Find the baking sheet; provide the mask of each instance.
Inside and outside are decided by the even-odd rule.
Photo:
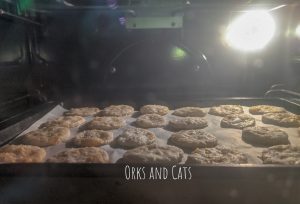
[[[263,149],[266,147],[259,147],[253,146],[244,142],[241,137],[242,131],[238,129],[224,128],[220,128],[220,122],[222,117],[206,114],[205,118],[208,122],[208,127],[203,129],[211,133],[217,137],[219,144],[235,148],[246,155],[247,155],[248,159],[248,163],[253,164],[262,164],[262,162],[259,158]],[[54,108],[48,113],[18,136],[18,137],[38,128],[42,123],[52,120],[62,115],[68,110],[59,105]],[[149,128],[149,130],[155,133],[157,137],[157,144],[167,144],[168,139],[173,132],[169,131],[168,129],[162,128]],[[122,157],[126,150],[119,148],[113,148],[109,145],[100,146],[108,152],[112,163],[116,163]],[[300,145],[300,138],[299,133],[297,128],[288,128],[278,127],[287,132],[289,136],[289,139],[292,145]],[[116,130],[112,131],[115,138],[121,134],[124,130],[133,125],[135,120],[139,113],[136,111],[132,117],[123,117],[126,121],[126,126]],[[45,148],[47,153],[46,159],[60,152],[65,150],[67,148],[65,143],[62,144],[51,146]],[[261,119],[261,115],[254,115],[250,114],[252,116],[256,119],[256,125],[259,126],[274,126],[272,125],[262,123]],[[172,115],[173,111],[171,111],[165,116],[168,121],[175,118],[179,117]],[[71,133],[70,140],[74,137],[78,131],[79,128],[71,128]],[[249,114],[249,107],[243,105],[244,113]],[[94,117],[90,116],[85,118],[87,122],[91,121]],[[186,152],[184,158],[181,163],[185,163],[187,154]],[[208,113],[209,108],[202,108]]]

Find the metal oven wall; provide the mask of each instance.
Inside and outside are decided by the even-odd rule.
[[[42,73],[43,78],[39,80],[39,85],[51,97],[61,98],[70,97],[79,103],[90,100],[91,102],[105,90],[105,96],[99,97],[103,99],[111,94],[118,94],[119,98],[140,93],[154,93],[158,91],[185,93],[190,91],[205,96],[262,96],[273,84],[284,83],[295,88],[298,80],[299,70],[291,65],[289,46],[289,39],[285,34],[291,24],[292,13],[297,11],[288,6],[273,12],[277,25],[277,32],[271,43],[263,50],[257,53],[248,54],[233,50],[223,43],[222,37],[227,25],[237,14],[239,10],[249,8],[244,5],[230,6],[216,4],[200,6],[184,12],[184,29],[127,30],[118,20],[125,14],[120,11],[104,11],[95,9],[57,10],[50,13],[42,14],[40,18],[45,26],[38,31],[38,47],[41,58],[45,59],[48,63],[35,65],[35,71]],[[166,59],[160,59],[159,56],[166,56],[166,47],[177,44],[183,45],[189,49],[196,60],[200,60],[200,68],[195,72],[193,62],[189,59],[181,64],[174,64]],[[116,55],[121,55],[114,63],[119,67],[115,67],[110,64]],[[132,44],[141,41],[152,41],[148,43],[141,43],[133,47]],[[202,53],[206,56],[208,63],[202,63]],[[146,83],[150,84],[146,87],[142,87]],[[181,85],[180,81],[188,82]],[[131,88],[129,84],[137,85]],[[151,9],[146,11],[151,13]]]
[[[192,9],[178,11],[175,15],[184,15],[184,27],[180,29],[162,29],[128,30],[120,22],[120,18],[128,15],[125,11],[93,8],[63,9],[49,9],[42,12],[30,14],[44,26],[34,28],[30,35],[34,45],[32,61],[28,62],[30,67],[12,75],[1,74],[1,87],[5,87],[6,82],[16,79],[20,87],[24,88],[25,78],[31,78],[33,86],[29,86],[30,91],[37,89],[43,99],[62,101],[72,101],[73,105],[88,104],[95,104],[100,101],[125,98],[129,99],[137,96],[153,98],[157,95],[175,94],[196,94],[204,97],[235,96],[262,96],[273,84],[282,83],[286,84],[293,89],[299,88],[299,65],[292,60],[299,55],[299,51],[290,48],[290,44],[295,45],[295,40],[286,35],[287,30],[294,28],[298,20],[296,15],[299,7],[292,5],[276,10],[272,14],[276,20],[277,32],[271,43],[261,52],[248,54],[233,50],[224,43],[223,36],[229,22],[237,15],[238,11],[254,7],[253,5],[211,3],[204,3]],[[180,62],[167,58],[170,50],[177,46],[186,48],[189,52],[187,59]],[[169,16],[173,11],[165,8],[160,10],[156,7],[144,9],[134,8],[137,16],[164,12]],[[255,5],[255,9],[265,7],[270,8],[274,5]],[[1,30],[1,35],[8,35],[8,30]],[[14,32],[20,36],[25,37],[25,32]],[[4,49],[6,55],[10,49]],[[7,90],[18,90],[10,88],[3,88]],[[202,53],[207,59],[207,63],[203,58]],[[17,23],[11,26],[19,26]],[[11,68],[9,72],[14,72]]]
[[[22,100],[28,95],[28,87],[30,87],[31,77],[31,72],[28,48],[28,42],[27,33],[29,28],[25,25],[16,21],[11,19],[5,18],[1,14],[0,21],[0,122],[0,128],[1,128],[3,120],[15,114],[17,114],[28,106],[26,100]],[[13,14],[17,13],[15,5],[6,1],[1,1],[0,4],[1,13],[4,10]]]

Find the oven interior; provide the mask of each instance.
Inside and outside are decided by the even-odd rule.
[[[4,145],[31,125],[58,104],[66,108],[89,106],[103,107],[113,104],[126,104],[134,106],[137,110],[143,104],[167,104],[175,107],[179,104],[197,101],[206,106],[228,103],[248,105],[262,104],[281,105],[295,113],[300,114],[300,4],[295,1],[237,1],[233,0],[169,1],[125,0],[116,1],[91,0],[85,1],[73,0],[41,1],[1,0],[0,5],[0,145]],[[168,184],[172,183],[174,192],[180,193],[182,186],[186,186],[194,197],[206,200],[214,189],[219,189],[220,200],[241,202],[259,201],[252,196],[263,188],[271,188],[273,192],[267,190],[265,200],[271,199],[275,192],[280,192],[272,200],[274,204],[287,201],[284,192],[280,189],[280,185],[298,186],[290,191],[290,195],[297,195],[294,191],[299,190],[299,183],[286,184],[287,180],[299,181],[299,168],[266,168],[262,169],[250,168],[242,170],[234,167],[219,170],[203,167],[195,172],[195,180],[191,183],[173,182],[161,184],[165,195],[160,195],[162,202],[168,202]],[[155,193],[159,194],[158,189],[150,191],[158,183],[144,184],[137,194],[132,194],[132,189],[136,188],[135,184],[123,182],[116,176],[122,171],[122,167],[117,165],[104,167],[87,165],[74,167],[64,164],[59,167],[47,165],[37,165],[1,166],[1,174],[9,177],[13,175],[22,175],[26,177],[23,186],[30,186],[31,180],[38,186],[50,189],[55,186],[60,186],[60,190],[68,189],[66,194],[59,194],[63,201],[82,202],[66,195],[74,193],[71,188],[73,184],[81,186],[92,184],[102,189],[107,185],[114,190],[114,194],[135,202],[139,199],[151,203],[159,201],[148,197]],[[226,41],[224,36],[228,29],[228,25],[238,16],[246,10],[269,10],[276,24],[276,30],[271,40],[263,49],[253,52],[242,51],[232,48]],[[52,192],[52,196],[49,202],[55,201],[55,189],[50,192],[42,192],[38,199],[45,201],[48,194]],[[204,193],[198,195],[194,187],[203,181],[207,183],[199,187]],[[108,190],[101,196],[116,202],[120,201],[109,196]],[[45,175],[56,179],[53,183],[43,180]],[[278,178],[278,183],[272,183],[274,177],[264,177],[268,173]],[[296,203],[300,197],[294,196],[287,200]],[[239,197],[235,192],[239,185],[243,194]],[[78,191],[91,196],[82,186]],[[58,179],[57,175],[68,177],[69,181]],[[176,202],[194,199],[180,197]],[[89,201],[96,201],[98,196],[92,195]],[[13,193],[7,191],[7,198],[13,198]],[[96,185],[95,176],[102,177]],[[87,178],[80,178],[84,172]],[[256,184],[262,187],[255,189]],[[257,180],[250,181],[253,176]],[[251,195],[245,192],[253,191]]]
[[[271,41],[264,49],[257,52],[244,52],[233,49],[224,42],[224,34],[229,23],[240,13],[248,9],[271,9],[277,7],[279,3],[247,3],[242,1],[238,4],[233,1],[209,3],[208,1],[173,1],[120,1],[117,8],[111,7],[109,1],[69,1],[27,1],[2,1],[1,10],[1,71],[1,120],[4,120],[29,108],[49,101],[62,102],[68,107],[106,103],[134,103],[140,100],[145,100],[149,102],[162,101],[176,95],[180,98],[196,96],[203,98],[230,97],[261,97],[275,85],[275,90],[288,90],[293,93],[299,91],[299,39],[293,33],[299,23],[299,5],[291,3],[271,12],[276,22],[276,31]],[[274,91],[271,95],[296,98],[288,92],[278,93]]]

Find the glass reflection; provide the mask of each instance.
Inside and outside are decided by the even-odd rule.
[[[295,33],[298,38],[300,38],[300,24],[299,24],[296,29],[296,32]]]
[[[178,47],[173,47],[171,51],[171,57],[173,60],[180,61],[186,58],[187,54],[184,50]]]

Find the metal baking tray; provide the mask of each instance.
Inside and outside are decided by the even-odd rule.
[[[0,192],[4,192],[0,195],[0,202],[7,200],[19,203],[25,202],[36,203],[99,203],[99,200],[103,203],[134,203],[194,203],[210,201],[210,203],[293,203],[298,204],[300,200],[300,166],[251,164],[239,165],[210,165],[192,166],[192,180],[174,180],[169,177],[165,180],[126,180],[124,174],[125,164],[79,164],[49,163],[32,164],[0,164],[0,175],[1,181]],[[180,100],[176,97],[158,101],[157,103],[167,105],[172,109],[177,107],[197,105],[203,107],[209,107],[224,104],[238,104],[244,106],[263,104],[281,106],[293,113],[300,114],[300,106],[285,99],[275,98],[226,98],[210,99],[192,98]],[[131,104],[137,109],[142,105],[155,102],[139,101]],[[34,118],[26,121],[26,127],[28,127],[40,118]],[[13,189],[19,188],[31,190],[19,192],[18,197]],[[154,167],[164,167],[171,171],[172,166],[160,165]],[[154,165],[143,165],[147,171]],[[101,107],[108,105],[107,102],[99,105]],[[135,167],[142,166],[137,164],[130,166]],[[14,137],[20,133],[16,131]],[[186,166],[181,164],[176,167]],[[121,101],[115,104],[125,103]]]
[[[227,146],[228,147],[233,147],[246,155],[248,159],[248,163],[252,165],[258,165],[263,163],[259,158],[262,152],[265,147],[260,147],[245,143],[241,138],[242,130],[230,128],[220,128],[220,122],[223,117],[207,114],[204,118],[208,123],[208,127],[205,127],[204,130],[216,136],[218,140],[218,144]],[[53,109],[24,132],[21,135],[33,130],[36,130],[43,123],[47,121],[63,115],[63,113],[68,110],[61,106],[57,106]],[[156,143],[163,145],[169,144],[168,138],[175,132],[168,128],[168,126],[163,128],[148,128],[157,136]],[[126,151],[126,149],[109,145],[105,145],[100,147],[107,151],[109,155],[111,163],[118,163],[120,159],[122,159],[123,155]],[[124,117],[126,124],[125,126],[115,130],[111,130],[115,138],[119,136],[126,129],[130,127],[134,127],[136,118],[140,115],[137,110],[131,117]],[[47,154],[46,159],[54,155],[71,147],[68,143],[61,143],[61,144],[45,147]],[[284,131],[288,133],[291,144],[300,146],[300,139],[297,128],[285,128],[281,127]],[[256,120],[256,126],[274,126],[267,124],[263,124],[261,120],[261,115],[252,115]],[[172,115],[173,111],[172,109],[165,117],[167,121],[181,117]],[[71,133],[70,140],[80,131],[80,127],[75,128],[71,128]],[[188,155],[192,150],[184,149],[185,153],[183,159],[179,164],[184,164]],[[203,104],[196,104],[194,105],[202,107],[205,112],[208,112],[212,103],[209,103],[208,107]],[[249,106],[243,106],[244,112],[249,114]],[[90,116],[85,118],[86,122],[91,121],[94,117]],[[184,106],[180,104],[179,106],[173,106],[173,109]],[[10,142],[14,144],[14,141]]]
[[[247,155],[249,164],[247,165],[262,165],[261,161],[259,157],[264,147],[253,146],[244,142],[241,138],[241,130],[228,128],[220,128],[221,117],[208,114],[204,117],[208,122],[208,127],[203,129],[213,134],[218,138],[219,144],[233,147]],[[245,113],[248,113],[248,106],[260,104],[266,104],[280,106],[285,108],[292,113],[299,114],[300,110],[300,106],[294,103],[284,99],[258,98],[219,98],[217,99],[205,99],[184,101],[176,100],[172,102],[165,101],[159,103],[167,105],[171,109],[175,109],[179,107],[190,106],[198,106],[203,108],[208,113],[209,107],[224,104],[234,104],[243,105]],[[167,144],[169,138],[173,132],[165,128],[151,128],[149,129],[157,135],[157,143],[162,144]],[[101,147],[108,152],[112,163],[116,163],[120,159],[121,159],[126,150],[119,148],[112,148],[109,144]],[[25,131],[25,133],[38,128],[39,125],[49,119],[62,115],[65,110],[59,106],[59,108],[51,112],[52,116],[44,116],[45,119],[38,120],[34,125]],[[300,138],[296,128],[281,128],[289,134],[289,138],[292,145],[300,145]],[[47,152],[47,158],[67,148],[65,143],[45,148]],[[112,131],[115,139],[123,130],[133,125],[136,118],[136,116],[126,117],[126,126],[122,128]],[[262,124],[260,115],[252,115],[256,120],[257,125],[271,126],[273,125]],[[171,114],[172,111],[164,117],[168,120],[178,117]],[[78,128],[71,128],[71,136],[73,138],[78,131]],[[189,152],[186,152],[184,159],[180,164],[183,164]],[[87,122],[93,119],[93,117],[85,117]],[[144,105],[145,104],[135,105],[136,110],[138,110],[139,106]]]

